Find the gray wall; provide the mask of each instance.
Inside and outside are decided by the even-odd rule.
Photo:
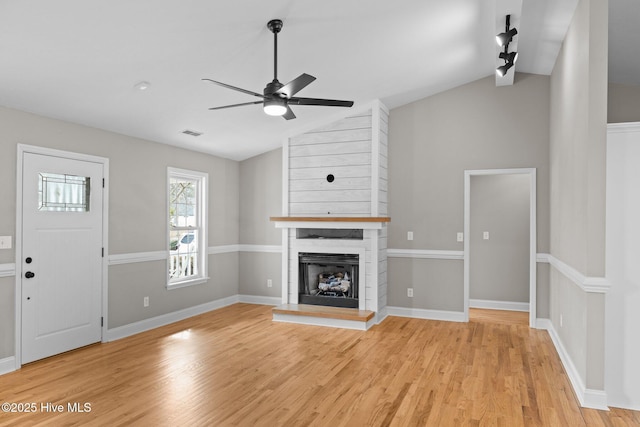
[[[15,236],[16,166],[16,150],[19,143],[108,157],[110,162],[109,254],[163,251],[166,245],[166,175],[168,166],[202,171],[209,173],[209,246],[239,244],[239,166],[237,162],[84,126],[74,124],[0,107],[0,180],[4,183],[0,188],[0,196],[4,202],[0,206],[0,235]],[[211,280],[205,284],[168,291],[165,287],[165,262],[159,261],[110,266],[109,271],[109,328],[115,327],[211,301],[238,293],[238,253],[209,255]],[[7,321],[0,322],[0,357],[13,355],[14,327],[14,305],[13,300],[15,281],[13,277],[0,279],[0,297],[3,301],[2,319]],[[0,263],[15,263],[15,249],[0,251]],[[150,296],[150,307],[142,308],[142,296]]]
[[[469,290],[471,299],[528,303],[529,299],[530,217],[530,197],[529,193],[530,179],[528,175],[520,174],[507,174],[505,175],[476,175],[471,177],[470,194],[470,233],[468,237],[470,244]],[[486,230],[489,234],[489,239],[485,240],[483,234]]]
[[[551,175],[551,255],[586,276],[604,277],[606,123],[607,119],[607,83],[608,1],[580,0],[551,76],[551,123],[550,127]],[[551,321],[587,389],[602,390],[604,386],[604,340],[603,331],[604,295],[587,293],[553,268],[550,275]]]
[[[549,77],[517,73],[514,86],[496,87],[494,76],[482,79],[392,110],[389,121],[389,208],[390,218],[388,247],[398,249],[449,250],[463,251],[463,244],[456,242],[456,233],[463,231],[464,171],[470,169],[491,169],[533,167],[537,169],[537,252],[547,252],[549,248]],[[463,260],[405,259],[389,257],[388,305],[393,306],[440,310],[463,311]],[[543,277],[539,284],[538,312],[547,312],[548,299],[544,299],[546,282]],[[406,287],[414,287],[414,299],[406,298]],[[407,241],[407,231],[414,231],[414,241]]]
[[[268,219],[272,216],[280,216],[282,212],[282,149],[277,149],[246,160],[240,163],[240,243],[244,245],[275,245],[280,246],[282,242],[282,231],[275,228],[275,224]],[[245,295],[280,297],[282,292],[281,253],[250,252],[244,251],[240,253],[239,293]],[[272,280],[273,286],[268,289],[267,284],[268,279]]]
[[[2,277],[0,280],[0,359],[12,356],[15,354],[14,349],[15,345],[14,332],[15,325],[14,320],[14,313],[15,296],[14,292],[15,286],[15,281],[13,277]]]
[[[636,122],[640,121],[640,86],[613,83],[609,83],[608,88],[608,112],[607,123],[613,123]]]

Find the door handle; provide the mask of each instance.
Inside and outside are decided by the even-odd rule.
[[[35,273],[31,272],[32,271],[28,271],[25,273],[25,277],[28,279],[35,277]]]

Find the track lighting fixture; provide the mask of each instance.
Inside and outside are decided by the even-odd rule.
[[[509,43],[511,42],[513,37],[517,34],[517,30],[514,28],[510,28],[510,15],[506,15],[506,28],[504,33],[501,33],[496,36],[496,40],[499,46],[504,47],[503,51],[499,53],[499,59],[505,60],[505,64],[497,68],[496,72],[499,77],[505,76],[509,69],[513,67],[518,57],[518,52],[508,52]]]

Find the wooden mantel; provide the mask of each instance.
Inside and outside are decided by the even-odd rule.
[[[270,217],[270,220],[275,223],[276,228],[286,229],[305,228],[320,228],[353,229],[381,229],[384,223],[390,222],[390,217],[326,217]]]
[[[276,222],[378,222],[383,223],[390,222],[390,217],[270,217],[270,220]]]

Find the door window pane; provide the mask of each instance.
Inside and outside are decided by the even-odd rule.
[[[63,174],[45,173],[39,173],[38,188],[38,195],[39,201],[38,206],[40,211],[86,212],[90,210],[89,202],[90,200],[90,177],[85,177]]]

